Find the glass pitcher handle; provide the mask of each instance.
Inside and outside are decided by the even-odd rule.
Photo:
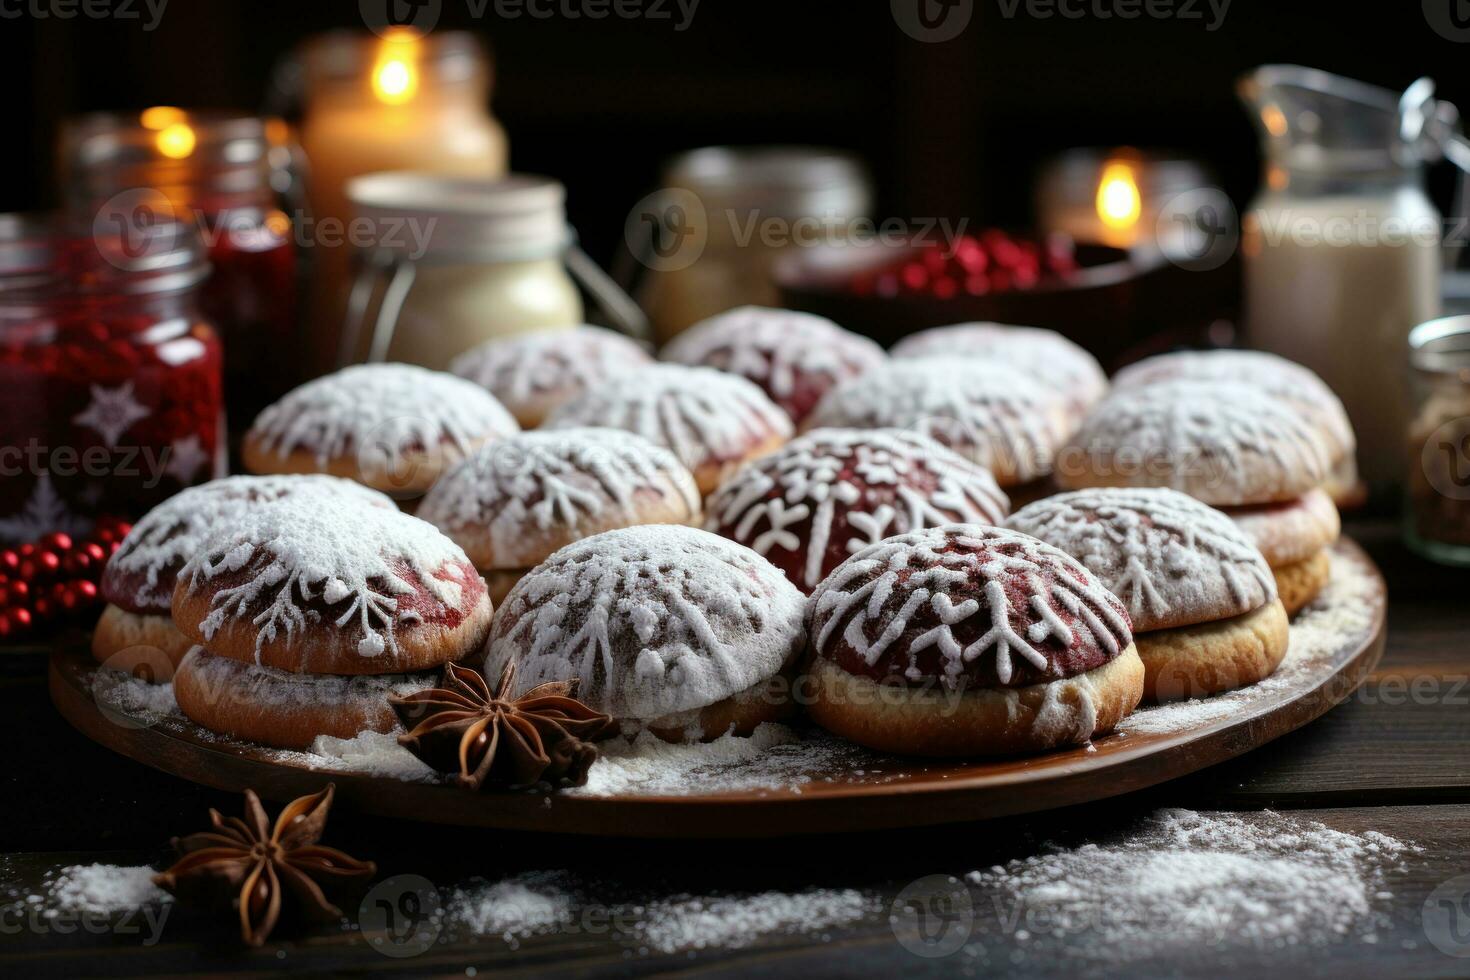
[[[564,261],[570,273],[592,298],[613,327],[635,339],[648,341],[652,334],[647,316],[633,299],[573,241],[566,246]]]

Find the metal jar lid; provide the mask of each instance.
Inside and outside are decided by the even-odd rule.
[[[1440,374],[1459,374],[1470,385],[1470,315],[1455,315],[1427,321],[1411,329],[1408,338],[1410,366],[1422,371]]]

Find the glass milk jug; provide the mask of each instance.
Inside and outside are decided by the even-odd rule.
[[[1249,343],[1307,365],[1323,377],[1344,401],[1358,435],[1360,470],[1370,485],[1383,485],[1400,479],[1406,402],[1402,376],[1403,350],[1410,327],[1440,314],[1440,271],[1445,261],[1441,216],[1422,190],[1423,166],[1446,150],[1439,140],[1440,124],[1452,124],[1453,108],[1432,99],[1432,83],[1422,79],[1403,94],[1298,66],[1270,65],[1243,77],[1238,88],[1260,129],[1266,166],[1263,184],[1243,220],[1244,317]]]

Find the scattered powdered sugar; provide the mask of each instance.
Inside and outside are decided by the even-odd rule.
[[[1171,734],[1206,726],[1225,719],[1240,718],[1289,693],[1302,693],[1314,678],[1325,679],[1334,668],[1335,659],[1346,645],[1366,636],[1381,604],[1374,572],[1357,559],[1340,552],[1331,552],[1331,579],[1320,595],[1291,621],[1289,650],[1275,673],[1256,684],[1203,699],[1195,699],[1139,709],[1120,723],[1118,731],[1135,734]]]
[[[146,906],[173,902],[173,897],[152,883],[155,870],[147,866],[122,866],[98,864],[64,866],[45,873],[39,891],[24,892],[10,884],[6,889],[6,901],[0,908],[21,909],[39,914],[44,918],[54,918],[64,913],[111,914],[136,910]]]
[[[968,883],[982,893],[976,909],[994,908],[996,918],[976,920],[997,933],[998,946],[1018,947],[1011,966],[1028,956],[1072,958],[1093,966],[1144,962],[1169,953],[1213,957],[1242,944],[1265,949],[1324,945],[1349,938],[1372,943],[1381,924],[1387,872],[1399,870],[1415,846],[1376,832],[1350,833],[1268,811],[1255,814],[1202,813],[1164,809],[1124,836],[1074,847],[1047,846],[1040,854],[966,875]],[[984,936],[973,947],[984,951]]]
[[[436,782],[444,778],[397,742],[399,731],[385,732],[365,731],[352,738],[346,739],[323,735],[315,738],[308,753],[300,753],[302,763],[311,768],[359,773],[416,782]]]
[[[91,676],[90,689],[94,700],[104,713],[114,713],[136,721],[146,726],[171,716],[182,717],[176,701],[172,683],[154,683],[126,672],[99,667]]]
[[[592,765],[585,786],[564,790],[563,794],[598,797],[623,796],[681,796],[733,792],[788,791],[799,793],[809,783],[838,777],[850,779],[855,772],[882,776],[883,757],[817,729],[796,730],[785,725],[763,722],[747,737],[727,734],[708,742],[680,744],[668,743],[645,731],[632,738],[616,738],[599,743],[599,757]]]
[[[703,530],[675,525],[648,525],[605,532],[565,546],[520,580],[497,612],[488,648],[485,676],[498,677],[508,661],[517,664],[515,695],[547,682],[578,678],[577,696],[593,707],[621,719],[650,720],[702,708],[770,679],[805,647],[805,597],[779,570],[747,548]]]
[[[877,911],[881,904],[875,896],[853,889],[812,889],[794,893],[771,891],[739,896],[675,897],[648,904],[636,933],[646,946],[663,953],[689,950],[741,948],[770,935],[797,935],[824,938],[823,931],[852,924]]]
[[[301,385],[259,414],[248,435],[265,450],[283,457],[300,450],[312,454],[318,466],[325,467],[334,459],[353,456],[366,472],[393,472],[405,453],[412,451],[432,452],[445,445],[462,456],[484,439],[512,434],[520,428],[508,411],[485,388],[455,375],[400,363],[354,365]]]
[[[1063,493],[1031,503],[1005,520],[1005,525],[1051,544],[1080,561],[1126,604],[1135,633],[1214,620],[1253,611],[1277,596],[1275,577],[1250,538],[1225,514],[1184,494],[1163,488],[1101,488]]]
[[[525,872],[493,883],[479,880],[448,890],[440,914],[444,925],[458,933],[473,936],[497,936],[509,942],[529,936],[552,932],[572,922],[578,900],[578,885],[571,875],[560,871]]]

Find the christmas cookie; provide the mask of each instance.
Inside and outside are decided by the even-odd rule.
[[[320,494],[294,494],[256,505],[237,518],[211,531],[179,573],[172,603],[173,620],[183,634],[215,655],[299,673],[379,674],[421,671],[477,650],[488,629],[492,606],[484,583],[462,550],[432,525],[403,513]]]
[[[260,502],[278,499],[297,492],[337,495],[360,505],[394,508],[391,499],[352,482],[331,477],[317,475],[264,477],[240,476],[214,481],[181,492],[153,509],[135,524],[105,567],[101,581],[101,593],[107,604],[92,637],[92,653],[103,663],[121,651],[143,647],[160,650],[176,665],[192,644],[174,626],[170,611],[178,570],[195,554],[208,532],[235,519]]]
[[[805,647],[804,597],[773,565],[743,546],[701,530],[673,525],[653,525],[606,532],[562,548],[524,577],[511,592],[495,618],[485,665],[486,676],[499,676],[509,661],[516,665],[514,696],[547,682],[577,680],[577,699],[619,720],[626,729],[646,728],[669,740],[713,738],[731,730],[746,735],[760,722],[783,717],[790,708],[788,677]]]
[[[349,478],[383,491],[412,497],[429,489],[443,470],[484,442],[515,433],[519,427],[506,409],[480,386],[453,375],[402,363],[353,366],[297,387],[259,415],[243,440],[242,452],[246,468],[261,474],[324,473]]]
[[[1026,372],[1044,383],[1057,383],[1065,393],[1078,421],[1093,405],[1104,397],[1108,390],[1107,376],[1095,358],[1085,350],[1056,331],[1041,328],[987,323],[965,323],[920,331],[900,340],[890,351],[895,358],[972,358]]]
[[[1005,367],[955,359],[918,358],[895,361],[841,384],[827,394],[806,422],[806,429],[825,427],[905,429],[927,435],[991,471],[1001,487],[1010,487],[1048,475],[1054,455],[1073,427],[1064,388]]]
[[[737,473],[709,499],[707,529],[749,546],[774,564],[807,593],[850,554],[887,537],[937,525],[955,523],[998,524],[1008,509],[1007,500],[987,471],[927,437],[899,430],[819,429],[806,434]]]
[[[1058,457],[1056,479],[1069,489],[1112,486],[1165,487],[1179,490],[1213,505],[1231,506],[1288,501],[1322,484],[1337,459],[1323,428],[1293,407],[1255,385],[1242,382],[1180,380],[1118,389],[1096,407]]]
[[[516,581],[560,547],[604,531],[643,524],[698,524],[702,519],[700,498],[692,475],[670,452],[636,435],[613,429],[567,429],[524,433],[487,445],[449,472],[427,495],[417,513],[458,543],[487,580],[493,601],[499,605]]]
[[[412,694],[434,687],[438,673],[343,676],[299,674],[211,655],[195,645],[181,661],[173,679],[175,697],[183,714],[204,728],[233,737],[283,749],[306,750],[319,735],[348,739],[367,731],[388,732],[400,727],[387,698]]]
[[[1084,743],[1110,730],[1137,705],[1143,690],[1143,672],[1123,605],[1085,567],[1053,547],[1013,530],[973,525],[948,525],[894,537],[857,552],[822,582],[808,603],[812,648],[810,713],[819,724],[843,737],[881,751],[928,756],[972,756],[1028,753]]]
[[[645,367],[654,360],[638,343],[619,333],[593,326],[580,326],[573,329],[538,331],[487,341],[456,357],[449,366],[451,372],[487,388],[514,416],[523,429],[538,427],[552,411],[605,379]]]
[[[1314,599],[1330,579],[1331,565],[1329,551],[1339,537],[1341,526],[1337,509],[1328,493],[1319,489],[1286,503],[1226,510],[1236,524],[1255,544],[1276,577],[1278,593],[1288,614],[1294,614]]]
[[[827,391],[841,381],[857,376],[887,361],[885,353],[875,342],[843,329],[823,317],[794,311],[747,306],[723,313],[688,327],[661,350],[661,359],[683,364],[711,367],[746,377],[761,387],[795,422],[800,423]]]
[[[1145,668],[1145,699],[1159,701],[1198,697],[1257,682],[1274,671],[1287,651],[1287,622],[1271,571],[1251,540],[1226,515],[1183,494],[1167,489],[1106,488],[1061,494],[1026,506],[1007,519],[1007,525],[1055,546],[1080,561],[1127,606],[1138,651]]]
[[[547,428],[612,427],[632,432],[669,449],[692,471],[701,494],[708,494],[748,461],[773,451],[788,440],[793,432],[789,418],[755,384],[743,378],[709,368],[664,364],[602,382],[580,397],[558,408],[547,421]]]

